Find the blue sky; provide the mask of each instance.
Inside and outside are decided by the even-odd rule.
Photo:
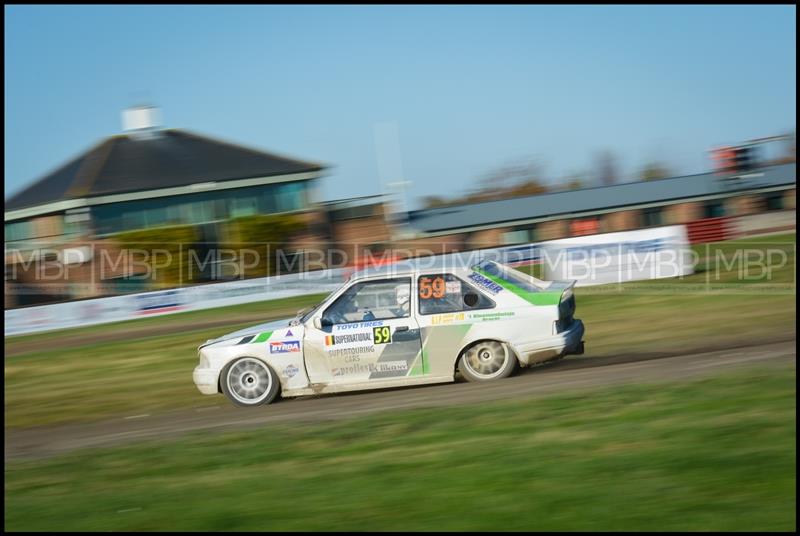
[[[551,183],[590,169],[596,152],[610,148],[617,156],[625,181],[650,159],[667,159],[680,174],[706,171],[710,146],[781,133],[796,128],[796,6],[404,6],[6,6],[5,11],[5,197],[107,136],[121,132],[120,110],[141,100],[161,106],[165,126],[188,129],[280,153],[332,164],[320,195],[326,199],[381,193],[382,183],[401,175],[413,184],[410,197],[460,195],[491,169],[525,159],[537,159]]]

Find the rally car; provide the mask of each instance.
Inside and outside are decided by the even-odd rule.
[[[193,374],[194,383],[203,394],[223,393],[237,406],[255,406],[270,403],[280,395],[284,397],[455,381],[458,375],[470,381],[490,381],[510,376],[517,368],[583,352],[584,325],[575,317],[574,281],[543,281],[488,259],[469,267],[447,266],[445,262],[432,265],[423,259],[358,271],[317,306],[290,319],[258,325],[211,340],[199,347],[199,363]]]

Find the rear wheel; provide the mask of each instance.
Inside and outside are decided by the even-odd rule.
[[[277,376],[269,366],[259,359],[248,357],[243,357],[229,363],[223,370],[221,376],[221,385],[223,393],[237,406],[249,407],[268,404],[273,401],[279,392],[280,384]]]
[[[492,380],[507,377],[513,374],[518,366],[518,362],[513,352],[507,344],[496,341],[489,340],[477,342],[462,352],[458,362],[458,370],[467,380],[475,382]]]

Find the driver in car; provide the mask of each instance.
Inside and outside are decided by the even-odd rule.
[[[407,284],[399,284],[395,289],[395,294],[396,304],[391,307],[392,314],[396,317],[404,317],[409,315],[410,309],[410,291]],[[370,309],[364,313],[363,321],[369,321],[377,319]]]

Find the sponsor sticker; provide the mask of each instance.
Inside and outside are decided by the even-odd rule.
[[[330,346],[340,344],[367,342],[372,342],[372,334],[368,332],[359,332],[355,333],[350,333],[339,335],[330,335],[325,337],[325,346]],[[374,330],[384,329],[385,328],[377,327]],[[387,326],[385,329],[389,329]]]
[[[461,321],[465,320],[465,313],[461,312],[459,313],[449,313],[445,314],[435,315],[431,317],[431,321],[432,325],[436,325],[449,324],[457,321]]]
[[[447,294],[461,294],[461,282],[456,280],[454,281],[446,281],[446,290],[445,288]]]
[[[366,353],[371,353],[375,351],[375,347],[371,345],[369,346],[364,346],[344,348],[339,348],[328,350],[327,353],[329,357],[335,357],[355,355]]]
[[[515,312],[507,312],[483,313],[470,313],[470,319],[483,321],[498,320],[509,317],[515,316]]]
[[[137,295],[135,298],[137,313],[141,315],[167,312],[179,310],[184,308],[184,304],[181,302],[179,294],[177,290],[170,290],[172,291],[157,292],[145,295]]]
[[[343,367],[333,368],[332,371],[333,376],[343,376],[352,375],[381,372],[404,372],[408,370],[408,365],[406,361],[388,361],[366,364],[354,364]]]
[[[299,368],[293,364],[289,364],[283,371],[284,375],[290,378],[294,377],[299,371]]]
[[[493,294],[497,294],[504,289],[499,285],[488,278],[476,272],[473,272],[467,277],[471,280],[483,288],[484,288]]]
[[[365,322],[358,322],[347,324],[338,324],[334,326],[334,331],[346,331],[358,329],[365,329],[370,328],[376,326],[381,326],[385,323],[382,321],[369,321]]]
[[[270,354],[279,353],[283,353],[300,352],[300,345],[299,341],[275,341],[270,343]]]

